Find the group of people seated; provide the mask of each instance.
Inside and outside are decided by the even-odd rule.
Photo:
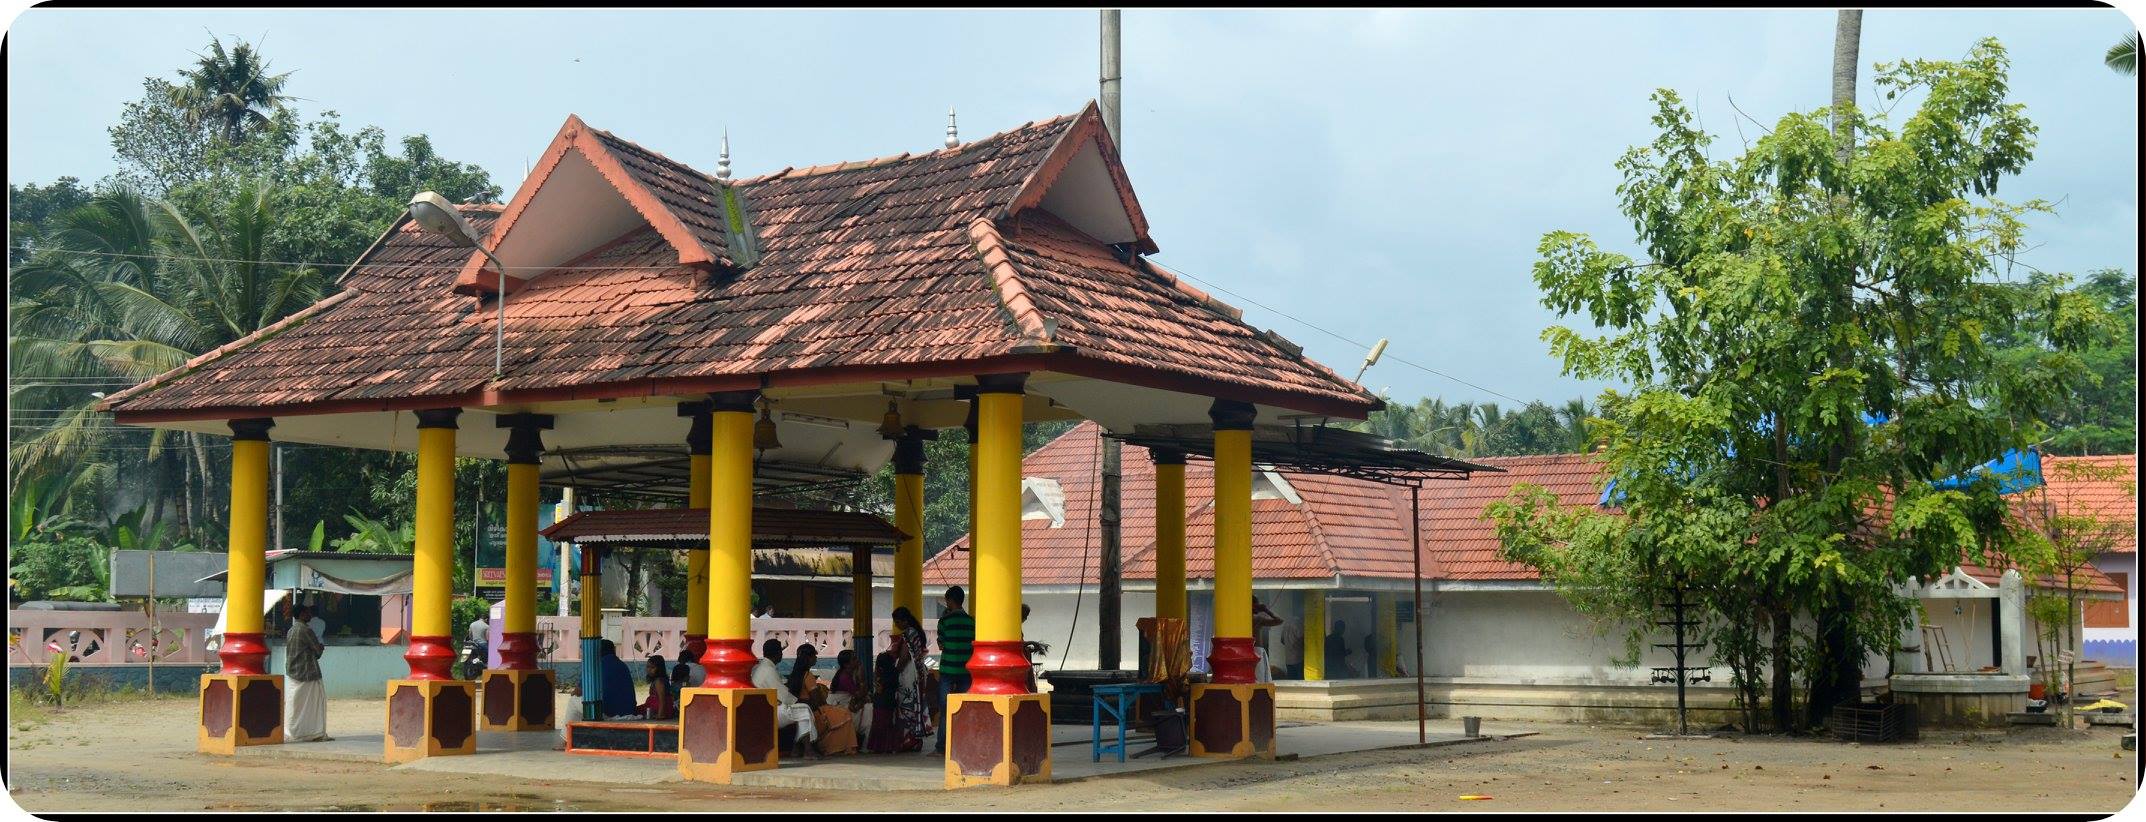
[[[811,644],[799,645],[786,676],[780,669],[786,647],[779,639],[766,639],[751,675],[752,687],[773,690],[778,697],[778,728],[795,730],[796,756],[815,758],[860,752],[893,753],[925,751],[925,742],[933,739],[947,695],[967,691],[966,663],[973,637],[973,621],[962,609],[964,593],[957,585],[944,594],[946,610],[940,615],[941,671],[933,671],[926,665],[927,643],[925,630],[911,609],[898,606],[891,615],[896,630],[892,647],[876,655],[868,670],[853,650],[840,650],[831,679],[823,683],[815,671],[820,651]],[[644,676],[648,696],[636,705],[636,689],[625,663],[617,657],[615,645],[609,639],[601,643],[602,716],[617,719],[676,719],[682,690],[702,682],[701,669],[686,659],[668,667],[662,655],[648,656]],[[1028,642],[1030,655],[1045,646]]]

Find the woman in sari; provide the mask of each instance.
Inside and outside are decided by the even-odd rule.
[[[901,631],[897,638],[901,651],[896,711],[903,736],[900,751],[922,750],[923,742],[934,735],[931,712],[924,696],[928,683],[925,672],[926,639],[924,630],[915,616],[904,606],[893,612],[893,622]]]
[[[896,642],[894,647],[877,655],[874,665],[874,686],[871,692],[870,721],[866,749],[873,753],[896,753],[903,749],[903,737],[898,708],[901,661],[904,657],[901,643]]]

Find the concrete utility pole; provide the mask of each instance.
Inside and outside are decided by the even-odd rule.
[[[1121,107],[1120,10],[1106,9],[1101,11],[1101,40],[1100,107],[1103,118],[1114,140],[1121,140],[1120,117]]]
[[[1101,552],[1099,571],[1098,636],[1098,669],[1108,671],[1119,669],[1121,661],[1121,602],[1122,598],[1120,518],[1121,506],[1121,443],[1099,430],[1101,438],[1098,526],[1100,530]],[[1101,10],[1101,35],[1100,110],[1113,141],[1120,141],[1120,82],[1119,11],[1114,9]]]

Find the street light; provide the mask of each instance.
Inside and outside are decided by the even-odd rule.
[[[506,295],[506,268],[491,251],[481,245],[473,230],[455,207],[444,196],[432,191],[424,191],[413,197],[408,206],[412,219],[426,232],[444,237],[458,247],[474,248],[485,255],[499,272],[497,295],[498,303],[498,319],[495,331],[495,358],[494,381],[502,376],[504,319]]]

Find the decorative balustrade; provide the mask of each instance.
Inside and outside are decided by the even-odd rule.
[[[70,611],[12,610],[8,612],[8,663],[13,664],[46,665],[56,651],[67,654],[71,662],[91,664],[149,664],[153,655],[158,664],[214,664],[214,655],[206,650],[206,633],[215,625],[216,615],[178,612],[159,614],[154,631],[147,615],[137,611]]]
[[[148,616],[137,611],[70,611],[10,610],[8,622],[8,663],[44,665],[56,649],[68,654],[71,662],[94,664],[147,664],[153,651],[158,664],[216,664],[215,655],[206,649],[206,634],[215,625],[216,614],[172,612],[159,615],[157,637],[153,637]],[[771,618],[751,622],[754,652],[767,638],[779,638],[789,650],[809,642],[827,659],[850,646],[853,622],[846,618]],[[620,617],[620,657],[633,661],[655,654],[675,661],[684,643],[684,621],[682,617]],[[536,621],[541,660],[579,661],[579,617],[539,616]],[[873,654],[891,648],[891,621],[875,620]],[[923,623],[928,633],[935,631],[935,620]]]
[[[850,647],[854,624],[847,618],[772,618],[751,621],[753,646],[756,653],[763,642],[770,637],[782,640],[787,650],[808,643],[816,646],[823,658],[831,659],[840,650]],[[618,620],[619,633],[618,650],[622,659],[632,661],[659,654],[669,660],[676,660],[684,642],[684,619],[680,617],[625,617]],[[580,617],[540,616],[536,620],[541,659],[558,662],[577,661],[581,658],[579,642]],[[883,619],[874,621],[874,654],[891,647],[891,621]],[[929,634],[934,630],[936,620],[928,620],[923,624]]]

